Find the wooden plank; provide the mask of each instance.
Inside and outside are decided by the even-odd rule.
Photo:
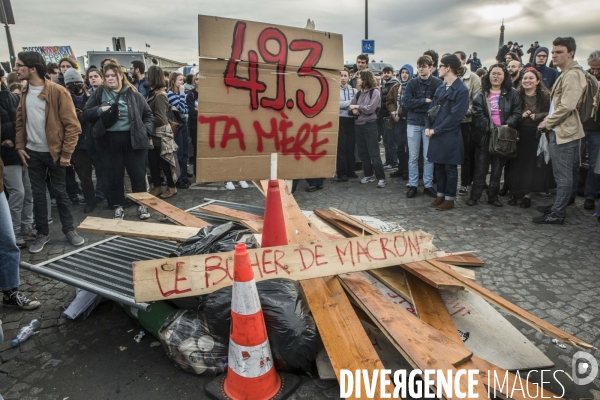
[[[477,294],[498,307],[503,309],[535,329],[562,342],[588,349],[595,349],[594,346],[568,333],[563,331],[543,320],[513,304],[485,288],[463,277],[455,271],[449,269],[435,261],[430,261],[428,263],[463,284],[469,290]]]
[[[469,269],[453,265],[447,264],[447,267],[459,273],[466,278],[475,281],[476,277],[475,275],[475,271],[469,270]]]
[[[451,279],[432,268],[427,264],[412,263],[400,266],[406,270],[417,276],[429,284],[437,288],[446,289],[464,290],[464,286],[455,280]],[[340,218],[348,223],[353,225],[355,229],[359,228],[359,232],[350,233],[351,235],[356,236],[365,232],[371,235],[374,234],[382,234],[378,229],[374,228],[343,212],[334,208],[330,208],[330,214],[327,213],[320,210],[315,210],[315,214],[335,224],[335,217]]]
[[[433,307],[432,313],[450,313],[453,324],[461,331],[470,336],[465,343],[467,348],[475,354],[496,365],[507,370],[519,370],[542,369],[550,367],[554,364],[532,343],[494,308],[479,296],[471,292],[465,291],[444,290],[439,291],[447,310],[443,310],[438,306]],[[380,290],[389,300],[410,312],[414,312],[418,301],[411,296],[409,300],[396,288],[407,284],[406,277],[409,273],[386,277],[386,288],[401,296],[399,297],[385,290]],[[421,300],[421,308],[426,307],[430,308],[435,299]],[[415,306],[408,306],[406,299]],[[391,267],[381,270],[387,270],[395,268]],[[380,284],[377,280],[375,285]]]
[[[240,222],[247,220],[248,221],[264,221],[263,217],[250,213],[238,210],[233,209],[219,205],[214,204],[210,204],[199,208],[196,210],[205,212],[209,214]]]
[[[460,365],[471,358],[472,353],[460,346],[424,322],[412,316],[408,312],[392,306],[388,300],[375,290],[363,274],[357,273],[355,274],[345,274],[338,277],[349,293],[398,350],[413,367],[421,370],[430,369],[444,372],[450,369],[456,374],[455,365]],[[462,389],[466,389],[466,381],[461,380]],[[436,374],[432,378],[436,381]]]
[[[414,262],[412,263],[402,264],[401,267],[405,270],[420,278],[422,280],[428,284],[436,288],[441,289],[464,290],[465,286],[459,281],[442,273],[431,265],[425,262]]]
[[[384,366],[373,347],[340,284],[335,277],[306,280],[300,282],[320,335],[335,372],[336,376],[339,382],[341,369],[358,370],[366,369],[370,375],[375,369],[382,370]],[[295,200],[283,182],[279,181],[289,243],[301,243],[325,238],[316,230],[311,230],[306,218],[301,218],[302,213]],[[261,185],[266,192],[267,181],[261,181]],[[374,398],[380,399],[379,391],[376,391]]]
[[[380,233],[380,231],[373,227],[344,212],[337,209],[331,207],[330,210],[341,219],[347,223],[356,227],[364,233],[375,234]]]
[[[463,266],[480,267],[484,265],[484,261],[483,261],[476,257],[472,254],[459,254],[461,255],[453,254],[448,255],[448,256],[440,258],[438,261],[458,266]]]
[[[439,291],[432,287],[407,274],[407,278],[415,300],[415,307],[420,319],[437,328],[456,343],[463,344],[462,339],[459,334],[452,318]],[[494,394],[494,389],[507,395],[512,395],[514,400],[523,400],[533,398],[526,395],[527,392],[513,391],[511,390],[516,379],[520,379],[523,388],[529,386],[530,390],[529,393],[539,393],[535,388],[536,386],[518,377],[495,365],[490,363],[475,355],[466,363],[460,366],[460,368],[471,369],[479,369],[480,377],[478,384],[479,392],[486,393],[483,397],[487,399],[487,391],[480,386],[488,384],[488,374],[491,374],[490,384],[490,389]],[[509,385],[502,385],[505,374],[509,374]],[[499,345],[497,340],[490,339],[486,342],[489,344]],[[555,395],[544,389],[545,395],[553,395],[546,398],[550,398]],[[494,370],[499,378],[499,382],[494,380]]]
[[[408,285],[413,296],[413,305],[420,319],[426,322],[455,342],[462,344],[462,339],[450,315],[444,306],[444,304],[438,290],[425,283],[415,276],[408,272],[405,274]]]
[[[480,357],[505,370],[515,371],[517,370],[546,369],[551,367],[555,364],[491,305],[475,293],[468,291],[449,291],[443,290],[439,292],[446,306],[446,310],[442,310],[452,315],[452,321],[457,328],[469,336],[465,343],[466,347]]]
[[[251,220],[245,220],[241,221],[241,224],[245,226],[251,230],[255,233],[262,233],[263,229],[263,221]]]
[[[396,293],[400,295],[406,300],[412,304],[414,304],[410,290],[403,270],[396,266],[369,271],[369,273],[380,281],[387,287]]]
[[[195,235],[199,232],[198,228],[170,225],[155,223],[109,219],[93,217],[88,217],[76,228],[82,232],[95,233],[152,239],[182,242]]]
[[[319,210],[315,209],[314,212],[317,216],[323,219],[348,236],[355,237],[362,236],[362,232],[355,227],[344,222],[331,211]]]
[[[374,288],[368,279],[361,273],[343,274],[338,276],[343,286],[347,288],[349,293],[357,302],[362,309],[369,315],[382,331],[387,332],[391,338],[392,342],[397,342],[399,346],[399,351],[406,357],[414,362],[414,367],[422,367],[424,362],[434,356],[443,364],[454,366],[459,365],[471,358],[472,353],[463,347],[458,345],[426,323],[416,318],[411,318],[409,313],[391,305],[390,301]]]
[[[255,271],[255,281],[278,278],[297,280],[303,280],[396,265],[405,261],[422,260],[436,257],[431,235],[421,231],[406,231],[365,237],[347,238],[331,241],[298,244],[248,250],[250,259]],[[216,253],[154,260],[136,261],[133,265],[135,300],[140,302],[161,300],[207,294],[224,287],[232,285],[233,252]]]
[[[146,192],[141,192],[139,193],[128,193],[127,197],[132,200],[164,215],[168,219],[176,224],[189,227],[202,228],[210,225],[210,224],[164,201]]]

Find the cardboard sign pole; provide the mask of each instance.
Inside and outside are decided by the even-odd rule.
[[[273,180],[277,180],[277,153],[271,153],[271,168],[270,179]]]

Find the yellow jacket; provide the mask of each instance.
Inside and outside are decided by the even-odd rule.
[[[569,67],[563,71],[554,85],[552,91],[552,99],[554,106],[554,113],[546,119],[546,128],[555,130],[557,144],[563,144],[585,137],[583,126],[581,122],[577,107],[587,85],[586,78],[583,70],[575,60]]]

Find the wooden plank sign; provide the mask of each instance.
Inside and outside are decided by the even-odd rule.
[[[342,36],[338,34],[255,22],[199,15],[199,66],[200,72],[198,109],[197,180],[202,181],[223,181],[269,179],[270,175],[270,153],[278,153],[278,179],[330,177],[334,175],[337,142],[339,98],[339,72],[343,67]]]
[[[432,243],[433,236],[418,230],[323,242],[306,243],[248,250],[256,281],[278,278],[301,280],[385,267],[402,263],[435,258],[437,254]],[[233,267],[233,252],[154,260],[133,262],[133,277],[135,298],[137,302],[153,301],[207,294],[224,287],[232,285]]]

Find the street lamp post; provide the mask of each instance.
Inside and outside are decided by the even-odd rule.
[[[10,59],[11,68],[15,68],[14,67],[16,60],[11,34],[10,35],[9,23],[14,24],[14,17],[12,13],[12,9],[10,4],[10,0],[0,0],[0,13],[1,21],[4,22],[7,39]],[[7,4],[9,8],[9,12],[5,9]]]
[[[365,40],[369,39],[368,38],[368,0],[365,0]]]

